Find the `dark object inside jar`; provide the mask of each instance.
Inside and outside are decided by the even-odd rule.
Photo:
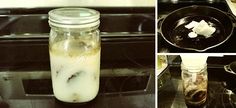
[[[186,95],[185,98],[186,104],[192,105],[196,106],[204,104],[206,100],[207,94],[207,90],[196,89],[192,89],[194,90],[190,90]]]
[[[5,102],[0,102],[0,108],[9,108],[9,105]]]
[[[70,81],[78,77],[79,75],[80,77],[80,74],[84,71],[80,71],[78,72],[77,72],[73,74],[67,79],[67,83],[72,82]]]

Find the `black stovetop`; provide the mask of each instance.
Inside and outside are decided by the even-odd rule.
[[[214,7],[219,9],[225,12],[230,13],[232,13],[231,12],[225,0],[188,0],[176,0],[179,2],[175,2],[168,0],[159,0],[158,3],[158,19],[162,18],[166,16],[171,12],[175,10],[186,6],[197,5],[205,5]],[[230,38],[224,43],[219,46],[216,47],[208,50],[206,52],[210,53],[213,52],[220,52],[227,53],[236,52],[236,46],[235,42],[236,38],[236,31],[234,28],[234,31]],[[159,32],[158,35],[158,43],[157,41],[158,47],[158,52],[165,52],[176,53],[180,52],[193,53],[197,51],[193,51],[181,49],[173,46],[166,42],[163,38]],[[234,23],[236,21],[232,19]]]
[[[236,107],[236,86],[234,82],[236,81],[236,76],[225,72],[223,68],[208,68],[208,93],[207,100],[204,106],[202,107],[207,108],[232,108]],[[158,91],[158,108],[187,108],[186,103],[185,105],[184,95],[182,89],[182,83],[179,73],[180,75],[180,67],[169,67],[170,72],[172,77],[172,79],[165,84],[162,89]],[[187,107],[190,108],[192,107]]]
[[[236,79],[236,75],[234,74],[229,73],[225,72],[224,67],[226,65],[236,60],[236,56],[224,56],[222,57],[209,57],[207,61],[208,65],[208,70],[207,68],[208,74],[208,95],[207,100],[204,106],[202,107],[207,108],[232,108],[236,107],[236,83],[235,85]],[[169,66],[164,72],[169,72],[171,76],[171,79],[167,82],[166,82],[164,86],[158,90],[158,108],[187,108],[185,102],[183,93],[182,88],[181,71],[180,66],[181,61],[179,55],[176,59],[171,62]],[[192,107],[187,107],[190,108]]]
[[[134,76],[129,76],[125,75],[121,77],[108,76],[104,77],[101,75],[106,73],[113,74],[118,69],[118,73],[125,73],[124,69],[131,68],[140,69],[147,68],[151,68],[152,72],[150,73],[154,74],[155,56],[154,51],[155,53],[155,17],[154,13],[155,7],[149,8],[95,8],[101,12],[101,18],[100,31],[102,52],[101,53],[101,70],[100,91],[98,96],[93,101],[82,104],[74,104],[64,103],[57,100],[52,96],[52,89],[50,84],[51,80],[49,79],[44,80],[39,71],[46,71],[47,74],[50,74],[49,56],[48,49],[48,41],[49,31],[47,12],[53,8],[47,9],[0,9],[0,50],[1,48],[0,57],[0,73],[7,75],[11,74],[9,79],[0,78],[0,83],[3,79],[7,84],[5,85],[1,82],[0,99],[0,108],[153,108],[155,103],[154,84],[154,77],[143,77],[138,78],[136,73]],[[151,82],[144,83],[150,85],[151,93],[148,93],[149,89],[141,87],[142,89],[142,93],[135,93],[128,88],[138,85],[142,85],[140,82],[146,79]],[[42,93],[51,95],[50,96],[40,97],[31,96],[33,95]],[[129,91],[130,94],[124,94],[119,91],[122,90]],[[24,77],[22,82],[19,76],[31,76],[27,79]],[[25,87],[23,95],[14,95],[14,93],[19,94],[23,89]],[[13,81],[14,74],[17,74],[17,81]],[[33,79],[32,75],[37,75],[37,80]],[[140,91],[139,87],[135,87],[135,90]],[[101,94],[109,92],[107,96]],[[11,96],[4,98],[5,94]],[[32,72],[34,74],[27,75]],[[6,90],[9,86],[10,90]],[[1,105],[5,102],[5,106]],[[138,72],[138,69],[133,71]],[[126,85],[128,89],[124,88]],[[146,74],[148,71],[144,71]],[[1,78],[4,75],[0,75]]]

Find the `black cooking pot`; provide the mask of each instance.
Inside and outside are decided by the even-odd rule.
[[[225,42],[225,41],[229,39],[233,32],[233,22],[230,20],[234,17],[230,18],[232,15],[228,13],[226,13],[218,9],[208,6],[202,6],[194,5],[192,6],[185,7],[174,11],[168,15],[168,16],[163,19],[158,21],[158,25],[160,25],[158,32],[160,32],[163,38],[170,44],[174,46],[182,49],[198,51],[198,52],[202,52],[214,47],[218,46]],[[186,25],[193,21],[200,21],[202,20],[212,23],[212,26],[216,28],[216,31],[213,33],[211,37],[208,38],[204,38],[206,37],[200,35],[195,38],[190,38],[189,39],[188,34],[192,31],[184,27]]]
[[[236,76],[236,61],[229,64],[230,65],[225,65],[224,67],[225,71],[231,73],[231,74],[235,74]]]

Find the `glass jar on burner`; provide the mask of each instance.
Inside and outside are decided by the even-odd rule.
[[[182,73],[181,73],[183,88],[183,92],[185,100],[186,105],[189,106],[198,107],[203,106],[207,99],[207,93],[208,79],[207,66],[206,62],[198,63],[200,64],[190,65],[182,62],[181,67]],[[194,63],[194,60],[190,62]]]
[[[54,96],[59,100],[64,102],[75,103],[88,102],[95,98],[98,92],[99,88],[100,63],[100,53],[101,49],[99,32],[98,28],[100,23],[99,19],[100,17],[100,13],[94,10],[85,8],[60,8],[49,11],[49,24],[51,28],[49,39],[49,47],[50,57],[51,73],[52,81]]]

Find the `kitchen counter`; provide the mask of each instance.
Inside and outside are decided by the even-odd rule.
[[[208,93],[207,100],[204,106],[202,107],[207,108],[232,108],[236,107],[236,94],[235,96],[236,90],[236,86],[235,82],[236,80],[236,76],[232,74],[228,73],[224,71],[223,67],[214,67],[208,66]],[[158,108],[187,108],[185,102],[183,93],[181,76],[181,71],[179,66],[173,66],[175,67],[170,66],[163,72],[169,72],[171,76],[171,80],[170,78],[158,91]]]

